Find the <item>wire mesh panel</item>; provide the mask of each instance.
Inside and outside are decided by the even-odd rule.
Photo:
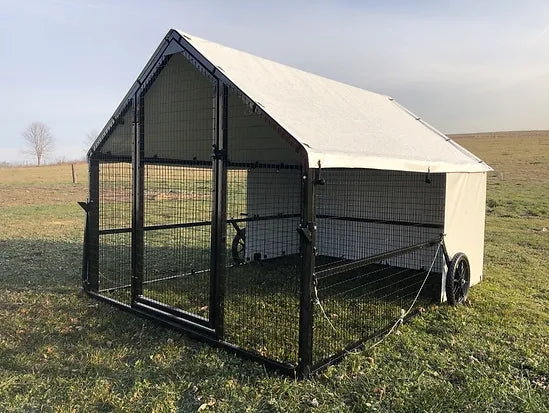
[[[318,254],[336,259],[357,259],[407,246],[439,236],[444,225],[444,195],[445,181],[444,174],[427,174],[392,171],[357,169],[326,169],[321,172],[327,184],[316,187],[316,205],[318,230],[317,239]],[[394,257],[395,263],[403,258]],[[426,259],[428,254],[424,252]]]
[[[132,106],[130,100],[117,118],[112,120],[112,124],[107,133],[107,138],[103,141],[98,149],[101,154],[105,156],[125,157],[125,158],[130,159],[132,155],[133,129],[133,124],[132,120],[133,115],[131,110]]]
[[[315,295],[313,356],[316,364],[333,356],[347,347],[380,333],[393,324],[413,304],[420,306],[440,295],[440,282],[443,258],[438,246],[444,223],[444,175],[358,169],[322,170],[326,185],[316,187],[317,235],[317,255],[315,271]],[[421,288],[418,301],[413,302]]]
[[[208,320],[210,284],[210,255],[212,207],[212,139],[215,129],[216,115],[215,111],[216,85],[213,79],[202,73],[182,55],[173,55],[161,65],[157,74],[144,90],[142,112],[144,136],[144,256],[142,297],[160,304]]]
[[[99,292],[124,303],[129,303],[130,299],[131,265],[131,228],[132,206],[132,173],[131,164],[123,162],[99,162],[99,169]]]
[[[206,318],[208,313],[210,281],[210,259],[212,188],[212,168],[186,166],[160,165],[145,165],[145,233],[144,280],[143,295],[168,305]]]
[[[297,364],[299,325],[299,300],[298,291],[301,262],[299,255],[299,236],[296,230],[299,224],[301,171],[297,155],[261,117],[248,108],[236,94],[231,92],[229,96],[227,199],[227,262],[225,304],[225,324],[226,340],[243,348],[280,362]]]

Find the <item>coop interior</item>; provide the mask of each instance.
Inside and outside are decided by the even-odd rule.
[[[392,326],[415,301],[413,310],[440,299],[443,254],[439,242],[444,226],[445,175],[364,169],[326,169],[321,172],[322,185],[315,187],[316,194],[317,252],[315,274],[317,304],[314,313],[315,339],[313,349],[313,361],[320,364],[368,337],[374,337]]]
[[[98,293],[128,305],[132,304],[132,222],[134,195],[142,197],[144,218],[143,261],[140,302],[152,308],[205,325],[210,321],[211,269],[214,260],[224,257],[226,274],[224,289],[224,340],[279,362],[297,365],[299,328],[301,263],[299,226],[301,210],[302,161],[298,152],[255,110],[235,90],[229,89],[227,104],[226,250],[224,255],[212,256],[213,198],[216,182],[213,178],[212,144],[216,126],[216,80],[180,53],[165,60],[157,72],[143,88],[141,117],[144,146],[143,163],[144,175],[142,192],[135,194],[132,182],[133,114],[130,105],[112,126],[107,138],[94,156],[99,162],[98,197],[99,204]],[[415,249],[405,248],[438,238],[443,231],[445,178],[443,174],[426,174],[364,169],[321,169],[315,189],[315,210],[317,223],[313,347],[314,362],[319,364],[364,338],[375,335],[394,322],[413,301],[431,268],[430,276],[418,300],[418,306],[439,297],[442,266],[442,253],[434,260],[438,244]]]

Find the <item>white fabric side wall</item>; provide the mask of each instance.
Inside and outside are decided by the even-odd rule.
[[[300,170],[282,170],[257,168],[249,170],[247,180],[247,214],[248,218],[300,213]],[[262,259],[267,259],[299,253],[299,235],[297,231],[299,224],[299,217],[292,218],[276,218],[267,220],[246,222],[246,260],[254,260],[256,254],[260,254]]]
[[[319,255],[355,260],[438,238],[442,231],[444,203],[444,174],[430,174],[431,183],[426,182],[426,174],[362,169],[326,169],[321,172],[326,181],[326,185],[316,187],[317,235],[317,247]],[[432,249],[424,249],[416,252],[387,260],[387,264],[412,268],[415,264],[419,268],[430,264],[433,258]],[[439,229],[419,226],[391,224],[390,222],[429,224],[440,225]],[[360,218],[384,221],[379,223],[352,221]],[[441,271],[441,260],[437,260],[434,270]],[[340,217],[341,219],[322,218],[322,216]]]
[[[445,241],[450,258],[459,251],[465,253],[470,263],[471,271],[471,286],[482,280],[483,270],[484,235],[485,227],[486,183],[487,173],[449,173],[446,180]]]

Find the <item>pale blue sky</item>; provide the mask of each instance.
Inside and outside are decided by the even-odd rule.
[[[57,150],[49,160],[78,158],[85,154],[84,137],[90,130],[102,128],[164,35],[172,27],[280,62],[364,88],[390,95],[445,133],[496,130],[549,129],[549,1],[339,1],[237,1],[130,1],[74,0],[0,1],[0,161],[17,161],[23,159],[21,133],[30,122],[38,120],[48,124],[57,140]]]

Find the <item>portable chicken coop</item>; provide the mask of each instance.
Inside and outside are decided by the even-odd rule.
[[[292,374],[308,375],[371,338],[381,334],[418,307],[433,300],[463,301],[469,286],[482,278],[485,192],[487,165],[399,105],[392,98],[333,81],[176,31],[170,30],[89,151],[89,200],[82,204],[87,213],[84,250],[83,287],[89,294]]]

